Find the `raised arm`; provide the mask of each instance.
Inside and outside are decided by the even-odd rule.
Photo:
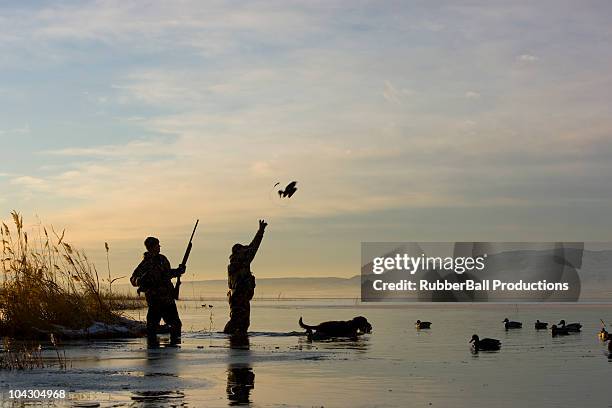
[[[263,220],[259,220],[259,228],[252,241],[248,246],[247,253],[248,261],[251,262],[254,258],[257,252],[263,238],[264,230],[268,224]]]

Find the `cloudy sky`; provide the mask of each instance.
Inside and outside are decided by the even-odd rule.
[[[32,227],[38,220],[67,231],[68,240],[87,251],[104,271],[103,242],[109,242],[114,276],[129,275],[142,255],[142,241],[148,234],[160,237],[164,252],[177,264],[195,218],[202,220],[189,271],[193,279],[224,278],[230,245],[251,240],[260,217],[269,220],[268,234],[253,268],[256,276],[351,276],[359,273],[360,241],[545,240],[612,240],[612,30],[609,23],[612,7],[609,2],[529,1],[521,2],[213,1],[135,2],[124,1],[4,2],[0,5],[0,216],[7,220],[11,209],[19,210]],[[298,180],[299,192],[288,202],[278,202],[270,192],[274,183]]]

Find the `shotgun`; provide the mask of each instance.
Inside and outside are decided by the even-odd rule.
[[[196,222],[192,233],[187,247],[182,261],[180,265],[181,266],[186,267],[187,262],[192,248],[192,241],[198,225],[199,221],[199,218]],[[180,274],[177,278],[177,281],[174,290],[174,299],[177,300],[179,299],[180,287],[181,283],[181,279]]]

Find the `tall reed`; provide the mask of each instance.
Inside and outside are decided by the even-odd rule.
[[[42,226],[34,240],[25,230],[22,216],[14,211],[11,213],[13,224],[11,229],[5,222],[0,225],[0,235],[2,251],[1,266],[4,279],[0,291],[0,336],[19,337],[45,337],[60,326],[71,329],[84,329],[96,321],[112,324],[120,315],[112,309],[108,297],[101,294],[100,282],[96,268],[88,259],[84,252],[78,250],[64,240],[65,230],[59,234],[52,228]]]

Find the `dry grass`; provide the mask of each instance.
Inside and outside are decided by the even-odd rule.
[[[25,369],[44,368],[45,366],[42,356],[42,348],[40,344],[25,344],[14,345],[10,338],[4,336],[3,341],[3,349],[1,354],[0,352],[0,369],[14,369],[21,370]]]
[[[5,370],[20,370],[51,367],[57,367],[63,370],[68,368],[69,362],[66,357],[65,351],[60,349],[59,344],[53,334],[50,337],[51,343],[54,350],[56,358],[52,359],[44,359],[42,354],[43,350],[41,344],[36,342],[28,342],[20,341],[16,342],[5,336],[2,342],[2,352],[0,352],[0,369]]]
[[[102,293],[102,298],[110,304],[111,309],[115,311],[132,310],[139,309],[143,308],[147,306],[146,300],[144,296],[139,296],[131,294],[120,293],[116,292],[111,292],[105,289]]]
[[[46,337],[60,326],[72,329],[84,329],[95,321],[113,324],[119,316],[112,306],[112,296],[102,294],[97,270],[84,253],[74,248],[64,240],[64,232],[58,234],[53,229],[40,226],[37,235],[33,240],[24,229],[22,217],[16,212],[11,212],[14,226],[10,228],[4,222],[0,227],[0,234],[2,250],[1,267],[4,279],[0,292],[0,336],[23,338]]]

